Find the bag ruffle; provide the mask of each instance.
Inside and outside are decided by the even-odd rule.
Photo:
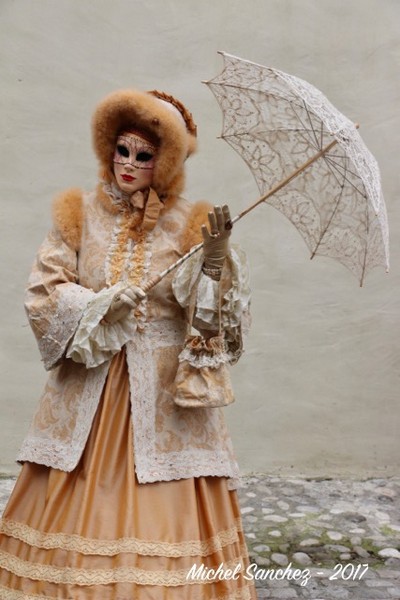
[[[178,358],[180,363],[186,361],[192,366],[198,369],[206,367],[217,368],[222,364],[228,364],[231,362],[231,358],[226,351],[225,342],[222,336],[216,336],[206,339],[201,336],[190,336],[186,341],[185,346]]]

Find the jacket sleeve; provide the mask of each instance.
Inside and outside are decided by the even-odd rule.
[[[29,278],[25,299],[25,308],[30,324],[35,335],[45,368],[49,370],[57,366],[64,355],[71,337],[73,336],[85,309],[95,295],[94,291],[79,285],[77,265],[77,251],[65,242],[58,228],[53,228],[40,247]]]
[[[203,256],[201,251],[195,254],[179,267],[173,281],[173,291],[178,302],[188,313],[191,302],[195,300],[195,308],[193,324],[195,328],[201,331],[209,331],[216,332],[219,328],[219,299],[221,295],[221,329],[223,330],[227,346],[227,351],[232,364],[239,360],[243,347],[243,333],[247,332],[250,322],[250,300],[249,273],[247,261],[245,254],[238,246],[231,245],[222,274],[221,281],[216,281],[207,276],[202,272]]]
[[[177,269],[172,285],[175,298],[185,310],[189,319],[189,307],[194,299],[195,307],[193,326],[204,334],[219,331],[219,300],[221,296],[221,327],[224,333],[228,354],[232,364],[237,361],[243,350],[243,334],[248,331],[250,324],[250,303],[249,270],[245,253],[236,245],[230,243],[230,249],[222,273],[220,283],[202,273],[203,259],[203,254],[201,250],[192,256]],[[213,209],[211,204],[201,200],[193,205],[181,238],[181,250],[183,255],[193,246],[202,242],[201,225],[208,223],[208,212]]]

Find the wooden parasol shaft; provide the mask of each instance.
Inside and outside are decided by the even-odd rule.
[[[266,193],[260,197],[257,201],[242,211],[231,220],[229,224],[230,228],[239,220],[250,212],[260,204],[264,202],[270,197],[284,187],[317,160],[329,151],[338,142],[335,139],[309,159],[294,171],[294,172],[277,184]],[[167,275],[177,268],[197,252],[203,247],[203,242],[195,246],[192,249],[169,267],[147,282],[142,288],[145,293],[146,293],[156,285]]]
[[[171,265],[166,269],[151,279],[145,284],[142,287],[143,291],[146,293],[156,285],[166,276],[171,272],[177,268],[192,256],[196,253],[203,247],[203,242],[197,245],[192,247],[190,251],[188,252],[177,261]]]

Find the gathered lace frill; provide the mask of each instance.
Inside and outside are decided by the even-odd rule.
[[[205,367],[213,368],[217,368],[222,364],[229,364],[231,358],[226,351],[225,342],[222,336],[217,336],[206,339],[201,336],[190,336],[187,340],[184,348],[178,358],[179,362],[187,361],[192,366],[198,369]]]
[[[242,332],[247,333],[249,322],[250,290],[249,283],[249,270],[245,253],[237,246],[231,245],[227,260],[226,271],[229,275],[230,287],[222,294],[221,317],[221,328],[224,333],[226,344],[226,349],[230,364],[236,363],[242,352]],[[220,283],[202,273],[203,259],[202,253],[196,253],[178,268],[172,284],[175,297],[183,308],[188,308],[194,291],[196,295],[196,311],[194,321],[194,326],[199,329],[218,331],[219,327],[218,304]]]
[[[133,194],[130,194],[122,191],[116,184],[103,181],[101,183],[103,191],[108,195],[113,205],[117,206],[120,210],[124,210],[128,208],[132,208],[134,206],[140,206],[142,209],[143,207],[148,195],[139,190]]]
[[[89,302],[80,322],[77,330],[68,347],[67,356],[76,362],[85,364],[87,368],[94,368],[111,359],[134,335],[137,328],[137,323],[132,311],[125,318],[113,323],[105,323],[102,319],[107,312],[114,297],[128,286],[126,282],[121,282],[111,287],[102,290]]]

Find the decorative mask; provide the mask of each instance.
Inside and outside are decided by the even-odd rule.
[[[149,187],[152,182],[155,159],[157,148],[144,137],[137,133],[129,132],[124,132],[118,137],[115,149],[113,161],[114,165],[114,173],[119,188],[123,191],[132,194],[139,190],[143,190]]]

